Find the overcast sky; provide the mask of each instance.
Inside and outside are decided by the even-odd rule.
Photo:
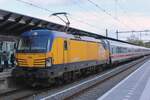
[[[115,32],[117,29],[121,31],[126,30],[145,30],[150,29],[150,1],[148,0],[90,0],[92,1],[99,5],[99,6],[107,12],[105,13],[98,8],[93,5],[87,0],[21,0],[24,1],[29,2],[44,8],[49,9],[49,11],[43,10],[36,7],[30,6],[32,5],[25,4],[16,0],[0,0],[0,9],[8,10],[11,11],[31,16],[47,20],[58,23],[63,24],[58,18],[54,17],[50,17],[51,14],[55,12],[65,12],[69,13],[69,18],[71,22],[71,27],[79,28],[80,29],[89,31],[94,32],[98,34],[105,35],[105,29],[107,28],[109,31],[109,36],[114,37],[116,37]],[[125,39],[131,35],[129,34],[121,34],[119,35],[120,39]],[[150,35],[143,35],[142,38],[146,40],[149,39]],[[111,14],[111,16],[107,15],[106,13],[107,13]]]

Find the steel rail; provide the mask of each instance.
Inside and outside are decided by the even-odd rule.
[[[114,69],[113,69],[110,71],[101,75],[97,76],[96,77],[86,81],[79,84],[66,89],[62,91],[60,91],[51,95],[48,96],[41,99],[39,100],[62,100],[72,97],[72,96],[81,92],[84,91],[84,90],[89,88],[96,84],[97,84],[104,81],[105,80],[106,80],[126,70],[132,67],[133,66],[135,66],[141,63],[144,63],[146,61],[147,57],[145,58],[139,59],[137,60],[124,65],[122,65]]]

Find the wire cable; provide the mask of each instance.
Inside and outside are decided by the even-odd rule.
[[[51,13],[55,12],[48,9],[35,4],[33,4],[33,3],[22,0],[16,0],[16,1],[29,5],[37,8],[45,11]],[[98,30],[99,29],[101,29],[96,26],[91,24],[84,21],[83,20],[82,18],[81,20],[76,18],[72,17],[74,15],[68,14],[72,16],[69,16],[74,20],[79,22],[80,23],[85,24]]]
[[[28,5],[35,7],[40,9],[51,13],[55,11],[52,11],[48,9],[35,4],[22,0],[17,0],[15,1],[21,2]]]
[[[128,14],[123,7],[118,4],[118,7],[122,10],[124,14],[128,16]],[[138,25],[139,27],[139,24],[134,20],[130,17],[127,18],[133,23],[133,24],[137,26]]]
[[[96,3],[90,0],[87,0],[88,2],[92,4],[103,12],[114,19],[115,20],[121,24],[125,25],[124,26],[129,28],[131,29],[133,28],[131,28],[119,19],[118,19],[111,14],[112,13],[107,12],[107,10],[106,10]]]
[[[84,11],[88,12],[92,10],[90,10],[86,8],[87,7],[82,6],[80,2],[82,0],[72,0],[74,3],[75,4],[81,9],[81,7]],[[92,15],[97,18],[101,17],[98,15],[100,14],[95,11],[93,9],[92,11]],[[79,1],[79,2],[78,3],[78,1]]]

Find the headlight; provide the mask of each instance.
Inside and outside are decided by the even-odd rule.
[[[46,67],[48,67],[52,66],[52,58],[48,58],[46,61]]]

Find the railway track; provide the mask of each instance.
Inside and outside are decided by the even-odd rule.
[[[109,78],[108,78],[105,80],[94,85],[90,87],[88,87],[88,88],[76,93],[73,95],[66,98],[64,99],[67,100],[97,100],[97,98],[101,97],[103,95],[107,92],[112,88],[122,81],[124,79],[129,75],[135,71],[136,69],[140,69],[138,68],[140,67],[145,63],[143,62],[138,64],[137,63],[134,67],[133,65],[132,67],[125,70]]]
[[[132,66],[136,66],[138,64],[144,63],[148,57],[145,57],[132,62],[128,63],[124,65],[119,66],[113,69],[111,69],[101,73],[102,74],[90,76],[89,78],[79,80],[79,82],[76,82],[62,86],[55,87],[47,89],[36,89],[30,88],[14,90],[15,91],[10,91],[6,93],[0,94],[0,100],[27,100],[25,99],[34,100],[32,99],[39,100],[39,99],[46,100],[48,99],[53,100],[58,100],[67,99],[72,97],[78,94],[82,93],[82,91],[86,91],[85,90],[97,85],[98,84],[103,81],[116,75],[128,69]]]
[[[42,92],[49,90],[50,89],[44,88],[37,88],[37,89],[29,87],[22,87],[24,88],[20,88],[9,90],[11,91],[4,92],[0,94],[0,100],[21,100],[31,96],[33,96]]]
[[[16,100],[20,97],[23,97],[25,95],[29,95],[28,92],[29,94],[29,90],[25,89],[15,89],[17,90],[13,90],[2,94],[0,94],[0,99],[3,100],[15,100],[16,98]],[[31,93],[31,90],[30,91]]]

